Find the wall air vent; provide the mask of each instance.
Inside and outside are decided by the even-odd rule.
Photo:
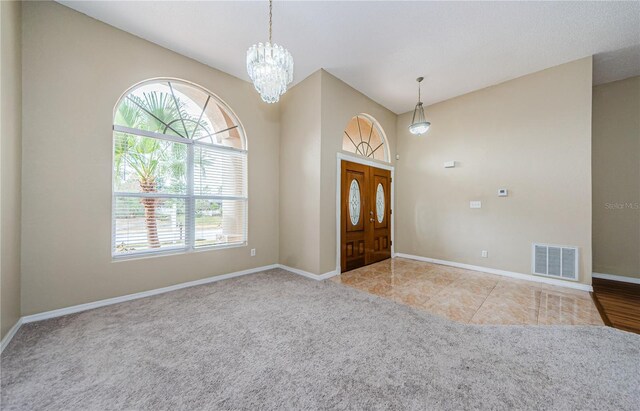
[[[547,244],[533,244],[532,257],[532,270],[534,274],[568,280],[578,281],[578,247],[549,245]]]

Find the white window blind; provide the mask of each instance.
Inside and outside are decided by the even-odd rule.
[[[243,130],[232,112],[214,96],[189,84],[169,80],[140,85],[123,98],[117,109],[114,124],[114,139],[112,253],[114,258],[166,252],[185,252],[201,249],[247,244],[247,155]]]

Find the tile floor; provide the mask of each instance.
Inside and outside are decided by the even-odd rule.
[[[333,281],[403,303],[460,322],[472,324],[505,324],[548,325],[555,324],[578,325],[604,325],[592,299],[588,292],[483,273],[440,265],[399,258],[395,258],[357,269],[332,278]]]

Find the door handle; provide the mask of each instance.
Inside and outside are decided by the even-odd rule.
[[[374,222],[375,221],[374,218],[370,218],[370,222]]]
[[[374,212],[372,211],[370,211],[370,215],[373,216],[374,214]]]

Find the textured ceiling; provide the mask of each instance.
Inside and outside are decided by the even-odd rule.
[[[319,68],[323,68],[394,112],[400,113],[412,110],[416,99],[416,77],[424,75],[423,100],[429,104],[586,56],[594,55],[594,82],[601,83],[640,74],[640,2],[449,2],[275,1],[274,6],[274,41],[290,49],[295,61],[295,82],[299,82]],[[267,1],[209,2],[123,2],[117,1],[95,2],[59,1],[65,5],[114,26],[238,77],[246,80],[245,55],[247,48],[255,42],[267,40]]]

